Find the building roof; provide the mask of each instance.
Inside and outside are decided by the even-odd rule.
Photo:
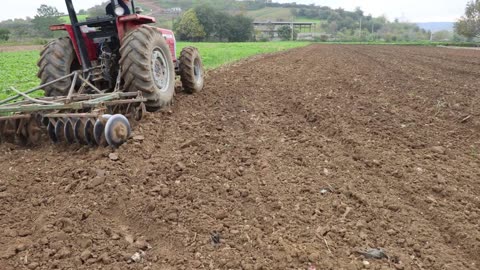
[[[276,25],[292,25],[292,24],[297,26],[301,25],[306,26],[316,25],[316,23],[314,22],[281,22],[263,21],[254,21],[253,24],[256,25],[267,25],[271,24]]]

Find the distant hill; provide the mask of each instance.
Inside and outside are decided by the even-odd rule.
[[[454,22],[426,22],[424,23],[415,23],[421,28],[434,32],[443,31],[443,30],[452,31],[454,30]]]
[[[292,17],[292,15],[290,9],[286,8],[278,7],[267,7],[261,9],[248,11],[246,14],[249,17],[253,18],[254,20],[261,21],[291,21]]]
[[[297,16],[293,17],[291,11],[291,8],[275,7],[266,7],[256,10],[246,11],[245,15],[257,21],[291,21],[292,17],[296,22],[311,22],[319,25],[324,21],[317,19],[313,19],[301,16]]]

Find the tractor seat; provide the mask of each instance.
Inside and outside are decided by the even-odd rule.
[[[99,17],[90,18],[86,18],[86,20],[87,21],[78,23],[79,26],[81,26],[85,25],[89,27],[97,27],[110,26],[115,24],[115,17],[109,16],[97,16]]]
[[[111,39],[116,36],[116,26],[115,17],[109,16],[98,16],[100,17],[87,18],[85,22],[78,23],[79,27],[89,31],[85,31],[87,37],[97,44],[101,44],[105,42],[109,42],[113,40]]]

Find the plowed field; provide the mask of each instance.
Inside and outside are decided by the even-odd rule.
[[[175,106],[166,111],[150,115],[135,128],[136,137],[117,150],[45,144],[31,150],[8,144],[0,145],[0,269],[308,269],[480,269],[480,51],[414,47],[312,45],[308,47],[253,58],[209,72],[205,90],[195,95],[177,94]],[[367,258],[360,253],[370,248],[382,248],[389,258],[377,259]],[[119,160],[108,157],[113,151]]]

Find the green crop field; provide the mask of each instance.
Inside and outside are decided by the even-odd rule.
[[[24,91],[39,85],[39,81],[36,76],[37,70],[36,63],[39,57],[39,51],[24,51],[20,52],[4,52],[0,53],[0,100],[13,93],[9,88],[13,86],[17,89]]]
[[[199,48],[204,64],[207,69],[215,68],[227,63],[236,61],[251,56],[264,53],[269,53],[308,45],[308,42],[289,42],[249,43],[193,43],[179,42],[177,45],[178,54],[182,48],[188,46],[195,46]],[[8,89],[12,86],[21,91],[25,91],[39,85],[39,79],[36,77],[37,69],[36,63],[39,57],[39,51],[22,51],[18,52],[0,52],[0,100],[14,93]],[[41,95],[41,91],[34,94]]]
[[[227,63],[232,62],[251,56],[259,54],[275,52],[308,45],[308,42],[272,42],[238,43],[191,43],[179,42],[177,48],[182,48],[188,46],[196,46],[200,51],[204,64],[207,69],[215,68]],[[178,49],[178,53],[181,51]]]

